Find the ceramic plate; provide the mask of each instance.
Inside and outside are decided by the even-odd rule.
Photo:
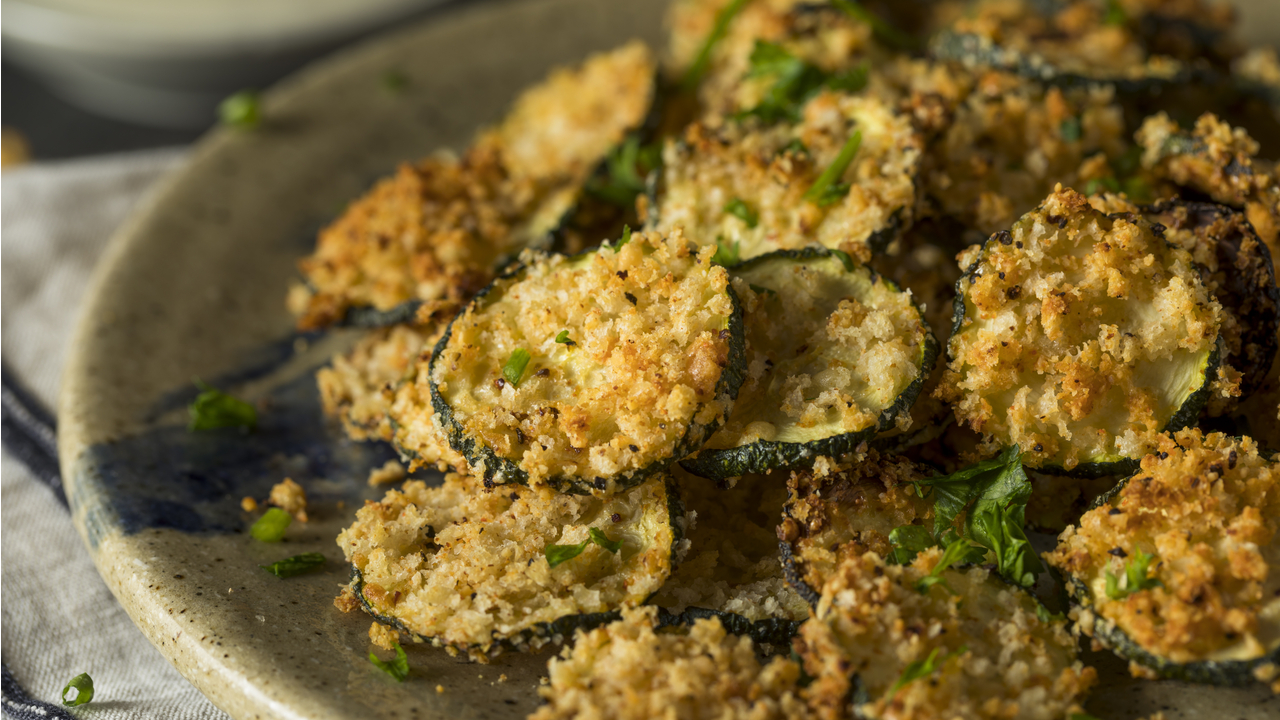
[[[60,411],[61,458],[75,520],[103,577],[142,631],[183,674],[218,705],[236,718],[517,718],[531,712],[548,655],[503,654],[490,665],[475,665],[428,646],[409,646],[410,677],[399,684],[369,664],[368,618],[336,611],[331,601],[349,576],[334,539],[360,504],[383,494],[364,485],[368,469],[390,457],[389,448],[351,443],[321,417],[312,372],[353,337],[343,332],[304,337],[295,335],[283,299],[298,258],[310,250],[317,229],[397,162],[466,143],[480,124],[497,121],[518,91],[542,77],[548,69],[636,37],[659,41],[663,0],[532,0],[468,6],[331,58],[278,86],[263,98],[264,125],[250,132],[218,130],[202,141],[190,161],[118,235],[102,265],[68,365]],[[1220,717],[1228,706],[1238,718],[1274,717],[1278,706],[1264,689],[1228,690],[1131,681],[1121,662],[1102,654],[1091,658],[1106,680],[1090,706],[1109,717],[1130,717],[1168,707],[1176,717]],[[284,476],[298,480],[309,492],[311,522],[294,524],[283,544],[261,544],[246,533],[252,517],[239,509],[242,496],[261,498]],[[196,393],[196,377],[260,405],[257,432],[188,433],[185,408]],[[281,581],[257,566],[312,550],[329,558],[325,571]],[[392,92],[383,79],[392,71],[408,79],[403,91]]]

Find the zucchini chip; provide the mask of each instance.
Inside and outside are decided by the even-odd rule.
[[[727,422],[695,456],[680,463],[686,470],[705,477],[722,478],[811,464],[819,457],[837,457],[852,452],[862,443],[906,416],[936,358],[938,346],[911,295],[865,266],[854,265],[846,256],[810,248],[803,251],[779,251],[750,261],[733,269],[735,289],[744,304],[747,342],[747,378]]]
[[[691,527],[684,529],[689,549],[677,569],[651,602],[687,625],[700,618],[716,616],[731,633],[750,636],[755,642],[777,645],[787,642],[808,614],[808,604],[789,587],[783,575],[775,528],[788,492],[781,478],[761,475],[745,475],[730,488],[674,469]]]
[[[778,533],[787,581],[807,601],[816,607],[823,586],[844,560],[870,552],[887,558],[893,550],[888,538],[893,529],[906,525],[918,525],[933,532],[933,500],[922,498],[911,484],[931,474],[906,458],[887,456],[871,451],[865,460],[834,474],[825,475],[809,472],[794,473],[787,483],[788,495]]]
[[[426,324],[401,324],[369,331],[349,352],[334,357],[329,366],[320,369],[316,375],[323,410],[326,415],[340,420],[348,436],[356,441],[375,440],[392,441],[394,428],[388,416],[398,387],[413,376],[416,361],[429,358],[431,350],[443,334],[446,322]]]
[[[395,176],[381,181],[320,233],[314,253],[299,263],[307,286],[290,295],[291,308],[300,314],[299,329],[315,329],[341,322],[370,325],[408,321],[418,304],[438,300],[465,302],[493,278],[498,263],[532,244],[542,243],[576,204],[584,183],[610,149],[647,118],[655,96],[655,65],[649,49],[637,41],[608,53],[592,56],[575,70],[561,69],[519,97],[502,125],[481,134],[461,158],[440,155],[400,167]]]
[[[699,620],[685,633],[664,629],[656,607],[623,610],[620,621],[576,635],[573,646],[549,661],[549,683],[538,689],[546,703],[530,716],[530,720],[554,720],[560,718],[609,718],[647,720],[651,718],[702,717],[748,720],[806,720],[810,715],[800,692],[801,672],[798,663],[778,656],[762,664],[750,638],[731,636],[716,618]]]
[[[844,717],[850,704],[856,717],[907,719],[970,717],[1065,717],[1071,712],[1081,712],[1078,704],[1096,679],[1096,672],[1077,661],[1077,644],[1064,619],[1052,620],[1030,593],[1004,583],[983,566],[934,571],[943,552],[934,547],[921,553],[910,566],[887,565],[875,552],[844,559],[825,586],[814,617],[802,626],[797,644],[807,672],[816,678],[807,690],[811,704],[820,717]],[[942,579],[919,590],[922,579]]]
[[[698,448],[725,421],[742,382],[744,361],[742,315],[726,269],[712,263],[713,248],[696,248],[677,229],[668,235],[637,233],[611,247],[571,258],[531,254],[526,265],[497,280],[457,316],[436,349],[429,368],[432,403],[451,444],[488,483],[546,485],[563,492],[612,494],[633,486]]]
[[[604,499],[515,486],[487,491],[478,479],[451,473],[438,488],[415,480],[358,510],[356,522],[340,534],[337,541],[353,568],[352,591],[373,618],[417,638],[463,650],[480,659],[504,645],[524,650],[572,633],[574,629],[616,620],[618,609],[640,604],[661,586],[671,572],[683,514],[675,488],[664,478],[654,478],[626,493]]]
[[[996,233],[983,245],[958,283],[954,330],[948,346],[949,368],[938,391],[954,405],[957,420],[1001,447],[1020,446],[1024,465],[1045,471],[1088,476],[1127,472],[1157,441],[1160,431],[1181,428],[1197,419],[1217,376],[1220,348],[1221,307],[1204,288],[1189,253],[1166,243],[1157,227],[1137,215],[1103,215],[1078,193],[1059,189],[1008,231]]]
[[[864,262],[887,247],[909,222],[916,197],[915,187],[923,141],[909,119],[879,100],[823,90],[804,105],[800,122],[764,126],[756,122],[734,122],[717,128],[696,122],[688,127],[681,141],[669,141],[664,152],[663,178],[657,199],[656,224],[659,229],[683,227],[692,239],[721,246],[729,264],[781,249],[800,249],[814,244],[843,251]]]
[[[1141,470],[1060,536],[1058,547],[1045,558],[1064,573],[1081,630],[1121,656],[1160,676],[1216,685],[1241,685],[1257,680],[1275,681],[1280,660],[1280,543],[1280,465],[1266,458],[1253,440],[1187,430],[1162,438],[1157,452],[1142,459]]]

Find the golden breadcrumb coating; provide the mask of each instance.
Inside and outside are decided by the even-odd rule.
[[[803,720],[810,717],[799,689],[800,667],[789,659],[775,658],[762,665],[749,638],[728,635],[717,618],[699,620],[686,632],[658,632],[656,607],[625,610],[621,620],[591,631],[577,633],[573,645],[549,662],[550,683],[538,689],[546,703],[530,716],[530,720],[553,720],[557,718],[616,718],[620,720],[660,718],[667,720]]]
[[[1061,534],[1057,549],[1045,556],[1049,563],[1083,583],[1090,598],[1080,617],[1080,628],[1092,636],[1096,623],[1114,624],[1144,650],[1180,664],[1199,660],[1254,659],[1280,646],[1280,487],[1280,466],[1261,455],[1255,441],[1189,429],[1162,438],[1157,452],[1143,458],[1141,469],[1120,492]],[[1153,555],[1146,577],[1159,583],[1140,590],[1129,586],[1125,568],[1139,552]],[[1105,574],[1113,574],[1123,597],[1110,597]]]

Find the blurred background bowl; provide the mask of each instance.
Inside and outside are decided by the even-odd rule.
[[[262,87],[308,61],[364,35],[403,20],[444,0],[3,0],[3,57],[35,74],[66,100],[93,112],[125,121],[177,128],[207,126],[221,100],[240,89]]]

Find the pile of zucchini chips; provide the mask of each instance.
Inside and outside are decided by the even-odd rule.
[[[536,717],[1090,718],[1083,704],[1099,676],[1077,653],[1084,641],[1119,655],[1140,678],[1280,688],[1280,468],[1270,450],[1280,448],[1279,299],[1271,256],[1280,249],[1280,172],[1264,157],[1280,148],[1280,64],[1273,49],[1246,51],[1231,40],[1232,10],[1211,0],[829,0],[673,0],[665,50],[632,43],[552,73],[464,151],[402,165],[323,230],[289,298],[303,328],[366,327],[364,338],[317,375],[324,406],[353,439],[392,442],[409,469],[443,470],[444,481],[412,479],[362,508],[337,540],[353,570],[337,606],[371,615],[375,644],[426,641],[478,659],[560,643]]]

